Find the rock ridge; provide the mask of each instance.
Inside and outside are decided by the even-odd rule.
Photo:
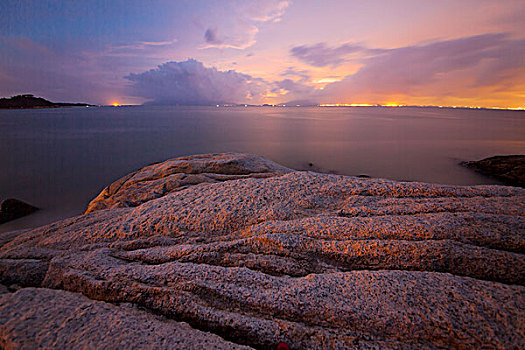
[[[118,347],[118,336],[93,327],[86,329],[86,322],[108,322],[108,314],[116,313],[125,320],[118,324],[122,332],[149,326],[150,334],[136,333],[144,348],[169,348],[173,343],[154,342],[166,334],[161,325],[169,324],[177,335],[172,339],[189,348],[200,348],[176,337],[200,337],[218,348],[239,345],[271,350],[283,340],[293,349],[354,348],[416,349],[459,348],[520,348],[525,346],[525,189],[500,186],[452,186],[362,178],[291,170],[256,155],[229,153],[181,157],[145,167],[114,182],[90,203],[85,214],[32,230],[10,233],[0,240],[0,280],[10,290],[0,297],[0,345],[13,344],[27,349],[22,340],[31,339],[45,348],[58,331],[44,326],[41,337],[30,330],[73,310],[75,303],[84,303],[97,312],[80,322],[75,316],[65,323],[72,335],[63,346],[73,348],[90,341],[74,344],[74,334],[105,334],[107,345]],[[24,321],[43,305],[47,305],[45,317]],[[142,322],[134,318],[135,307],[146,316]],[[15,318],[12,310],[20,310]]]

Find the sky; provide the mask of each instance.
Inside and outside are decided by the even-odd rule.
[[[30,93],[56,101],[79,101],[97,104],[183,104],[202,105],[236,103],[259,104],[393,104],[494,107],[513,108],[525,107],[525,1],[521,0],[278,0],[148,0],[70,0],[66,1],[2,0],[0,4],[0,96]]]

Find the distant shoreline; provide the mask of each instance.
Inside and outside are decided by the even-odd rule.
[[[44,106],[24,107],[0,107],[0,110],[12,110],[31,109],[50,109],[63,108],[82,107],[97,107],[93,105],[87,105],[81,104],[79,105],[70,105],[50,106]]]
[[[76,107],[88,107],[95,106],[85,103],[54,102],[29,94],[25,94],[23,95],[19,95],[8,98],[0,98],[0,109],[34,109],[53,108]]]

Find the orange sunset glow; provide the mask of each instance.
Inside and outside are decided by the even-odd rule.
[[[39,36],[40,30],[30,24],[30,18],[11,16],[5,17],[0,44],[4,53],[0,59],[0,93],[6,95],[29,91],[55,99],[76,100],[80,98],[95,104],[105,104],[107,95],[115,96],[119,104],[246,104],[338,104],[466,106],[509,108],[525,108],[525,10],[522,1],[447,0],[436,3],[407,0],[392,2],[381,0],[370,3],[330,0],[320,5],[319,1],[266,1],[219,6],[184,6],[176,3],[150,7],[154,17],[141,17],[140,5],[102,14],[83,26],[68,20],[42,24],[42,28],[68,34],[44,40]],[[96,31],[103,24],[111,36],[94,36],[86,42],[74,38]],[[85,57],[82,65],[75,64],[79,56]],[[132,22],[137,34],[126,29]],[[53,65],[60,56],[60,71]],[[74,5],[67,5],[69,11],[73,11]]]

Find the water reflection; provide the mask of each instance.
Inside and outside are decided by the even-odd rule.
[[[44,208],[41,213],[0,226],[0,232],[42,223],[81,212],[89,200],[114,179],[152,162],[189,154],[233,151],[259,154],[292,168],[308,169],[311,162],[315,167],[350,175],[364,174],[392,179],[468,185],[498,183],[491,179],[472,172],[457,165],[458,161],[477,159],[499,154],[525,154],[525,112],[448,109],[378,108],[277,108],[267,107],[239,108],[193,107],[121,107],[117,108],[86,108],[10,111],[0,111],[0,160],[3,167],[0,177],[0,198],[15,197]]]

